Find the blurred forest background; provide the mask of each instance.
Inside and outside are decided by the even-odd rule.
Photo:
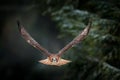
[[[0,31],[0,80],[120,80],[120,31],[119,33],[120,27],[120,0],[0,0],[0,26],[1,24]],[[82,31],[86,26],[90,17],[92,20],[92,27],[88,35],[85,40],[68,51],[61,57],[71,60],[72,62],[66,65],[60,67],[43,65],[37,61],[46,58],[43,54],[25,42],[20,35],[17,26],[16,21],[18,18],[27,30],[35,39],[37,41],[51,52],[56,53]]]

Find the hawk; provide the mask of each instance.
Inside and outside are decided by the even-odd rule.
[[[51,65],[60,66],[68,63],[72,61],[66,60],[61,58],[62,54],[66,52],[67,50],[71,48],[75,45],[81,42],[88,34],[91,27],[91,23],[92,23],[90,19],[89,22],[85,29],[69,43],[59,51],[57,52],[59,53],[54,54],[49,52],[48,50],[43,47],[36,41],[34,41],[36,40],[32,38],[30,34],[26,31],[22,24],[21,25],[19,20],[18,19],[17,23],[19,31],[22,37],[31,45],[35,48],[39,50],[48,57],[47,58],[47,59],[40,60],[39,62],[40,62],[47,65]]]

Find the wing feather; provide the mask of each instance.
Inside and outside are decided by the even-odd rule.
[[[23,25],[20,24],[20,21],[17,21],[18,27],[19,30],[23,38],[31,45],[37,49],[41,51],[48,56],[50,56],[50,53],[47,51],[49,50],[47,50],[41,46],[38,42],[35,41],[25,29],[23,26]]]
[[[83,33],[81,33],[76,37],[68,44],[58,52],[59,57],[60,56],[66,51],[75,45],[81,42],[88,34],[91,27],[91,22],[92,24],[91,20],[90,20],[87,26],[82,32]]]

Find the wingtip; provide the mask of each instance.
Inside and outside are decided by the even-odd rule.
[[[20,21],[18,20],[16,20],[17,24],[20,25]]]
[[[21,21],[17,20],[18,29],[20,30],[21,29],[20,22]]]
[[[90,17],[88,25],[89,23],[90,27],[92,23],[92,19]]]
[[[91,27],[92,23],[92,19],[90,18],[87,26],[89,30]]]
[[[20,23],[20,20],[15,21],[17,22],[18,28],[20,32],[23,27]]]

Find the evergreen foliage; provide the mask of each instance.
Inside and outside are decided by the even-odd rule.
[[[117,0],[113,1],[109,1],[97,0],[99,1],[92,0],[84,1],[85,5],[78,5],[80,4],[80,0],[76,0],[77,3],[71,0],[72,1],[68,3],[70,4],[64,4],[61,8],[58,6],[52,10],[47,10],[46,13],[51,13],[51,17],[52,16],[54,21],[56,21],[61,32],[62,33],[58,36],[61,38],[68,38],[67,40],[74,38],[80,31],[84,29],[87,24],[89,18],[91,18],[93,23],[92,22],[92,27],[89,34],[83,42],[78,45],[73,48],[73,49],[68,51],[69,55],[66,56],[72,57],[71,58],[73,62],[65,68],[67,69],[65,75],[63,79],[66,80],[111,80],[119,80],[120,78],[120,54],[120,35],[119,31],[120,27],[119,20],[120,14],[120,5]],[[67,1],[63,1],[67,3],[68,0]],[[58,2],[61,0],[57,0]],[[74,54],[74,58],[73,56]]]

